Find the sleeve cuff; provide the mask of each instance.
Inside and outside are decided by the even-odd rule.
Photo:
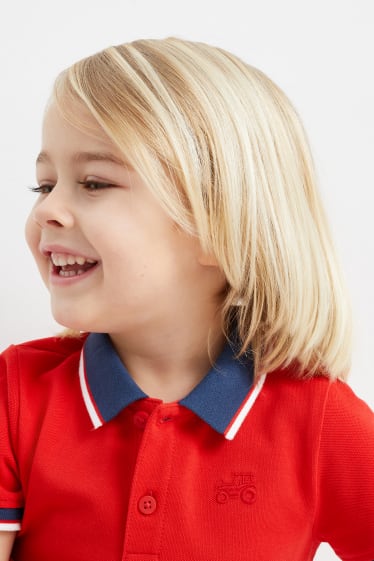
[[[23,515],[23,508],[0,508],[0,531],[17,531],[21,529],[21,522]]]

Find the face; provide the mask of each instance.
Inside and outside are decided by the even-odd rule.
[[[75,127],[65,120],[53,102],[47,110],[43,127],[42,150],[37,161],[38,198],[26,225],[26,237],[43,279],[50,292],[53,315],[58,323],[78,330],[117,333],[146,326],[158,327],[163,323],[189,313],[193,306],[217,305],[217,294],[222,291],[224,281],[217,267],[203,255],[197,239],[182,232],[167,215],[137,173],[125,165],[120,152],[84,108],[78,106],[80,122],[84,121],[89,133]]]

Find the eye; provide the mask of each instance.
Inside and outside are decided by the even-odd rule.
[[[43,185],[32,187],[29,188],[31,192],[42,194],[49,194],[52,190],[54,186],[45,184],[46,185]]]
[[[87,180],[85,181],[78,181],[78,184],[83,185],[87,190],[92,191],[103,189],[105,189],[115,187],[115,185],[107,182],[103,182],[92,180]]]

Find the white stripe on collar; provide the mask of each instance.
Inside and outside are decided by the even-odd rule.
[[[225,439],[232,440],[235,436],[248,414],[255,402],[262,389],[266,378],[266,374],[263,374],[258,380],[256,384],[241,408],[239,412],[236,416],[234,420],[225,434]]]
[[[93,425],[95,429],[101,427],[103,423],[97,414],[96,410],[90,395],[87,384],[85,373],[84,358],[84,354],[82,349],[80,358],[79,369],[79,373],[80,383],[82,394],[86,407],[88,413],[91,419]]]

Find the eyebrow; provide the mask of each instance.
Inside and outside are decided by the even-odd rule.
[[[116,156],[109,152],[78,152],[73,155],[73,161],[80,163],[82,162],[101,161],[106,161],[114,163],[123,166],[128,166],[124,160]],[[47,163],[51,162],[51,158],[49,156],[47,152],[41,151],[36,159],[36,163]]]

